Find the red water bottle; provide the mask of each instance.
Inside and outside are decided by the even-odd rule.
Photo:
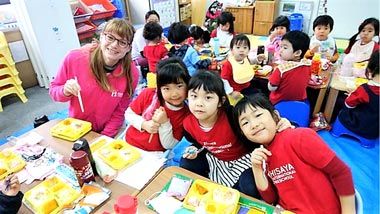
[[[71,155],[70,164],[74,169],[79,185],[81,186],[85,183],[87,183],[91,181],[95,181],[95,179],[94,174],[89,161],[87,153],[81,150],[77,151],[74,151]]]

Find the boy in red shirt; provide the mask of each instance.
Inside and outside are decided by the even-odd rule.
[[[143,55],[147,58],[150,72],[156,73],[156,65],[158,61],[166,57],[168,53],[168,51],[165,46],[161,38],[163,30],[159,23],[155,22],[150,22],[144,25],[143,37],[147,40],[147,44],[144,48],[143,53]]]
[[[290,31],[284,35],[282,39],[280,53],[280,57],[285,63],[280,64],[269,77],[268,88],[271,92],[269,97],[272,104],[274,105],[282,100],[303,100],[307,99],[306,88],[308,84],[310,77],[310,67],[306,60],[301,60],[308,49],[309,44],[310,40],[307,34],[300,31]]]

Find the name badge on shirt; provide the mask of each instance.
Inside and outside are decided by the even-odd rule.
[[[123,92],[113,91],[111,93],[111,97],[122,97],[124,93]]]

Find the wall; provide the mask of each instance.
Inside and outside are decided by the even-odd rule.
[[[145,22],[145,13],[149,11],[150,7],[149,4],[149,0],[129,0],[129,5],[131,14],[131,18],[133,25],[143,25]]]
[[[344,38],[348,39],[357,32],[358,27],[366,18],[373,17],[379,19],[379,0],[347,0],[343,1],[335,0],[328,0],[328,15],[332,16],[334,20],[334,28],[331,35],[336,38]]]

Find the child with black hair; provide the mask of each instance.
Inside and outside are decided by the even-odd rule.
[[[14,214],[18,213],[19,208],[21,207],[22,202],[23,194],[20,190],[20,184],[17,176],[15,175],[11,175],[9,176],[3,180],[3,184],[1,185],[0,198],[0,213]]]
[[[134,101],[130,105],[125,113],[125,117],[129,125],[126,132],[125,139],[128,143],[132,145],[147,151],[162,151],[173,148],[183,136],[183,120],[189,113],[188,106],[184,103],[187,96],[187,87],[190,77],[186,68],[181,59],[172,57],[159,62],[157,66],[157,89],[148,88],[144,89]]]
[[[301,60],[308,49],[310,40],[307,34],[300,31],[290,31],[284,35],[281,42],[280,57],[285,62],[277,66],[277,67],[269,77],[268,88],[271,92],[269,97],[272,104],[275,104],[282,100],[307,100],[306,88],[311,75],[310,64],[306,62],[308,60]]]
[[[222,47],[229,47],[231,41],[234,35],[236,34],[234,30],[234,25],[235,17],[230,12],[226,11],[224,11],[218,16],[217,21],[218,27],[212,31],[210,37],[213,38],[217,37],[219,40],[219,45]],[[213,40],[211,40],[209,45],[213,46]]]
[[[270,30],[270,34],[266,43],[266,49],[274,49],[274,62],[280,60],[279,52],[280,50],[280,45],[282,37],[290,30],[290,21],[287,16],[282,15],[277,17],[274,21],[272,26]]]
[[[144,48],[143,55],[147,58],[149,66],[149,71],[155,73],[156,73],[156,65],[158,61],[166,57],[168,53],[168,51],[165,46],[165,45],[162,41],[162,37],[161,37],[163,30],[160,24],[156,22],[150,22],[146,24],[145,23],[143,34],[143,36],[147,42],[147,44]]]
[[[174,22],[176,23],[171,24],[168,35],[168,40],[175,45],[171,48],[169,52],[169,56],[176,56],[182,59],[188,70],[190,75],[192,76],[195,74],[197,69],[204,69],[208,67],[211,63],[211,59],[205,59],[201,60],[199,55],[195,49],[190,45],[186,44],[187,40],[190,36],[189,30],[186,26],[179,22]]]
[[[134,35],[132,44],[131,55],[132,59],[138,67],[139,66],[144,67],[148,66],[148,63],[145,57],[143,57],[143,50],[146,45],[146,41],[143,36],[143,33],[144,27],[137,29]],[[149,10],[145,15],[145,23],[154,22],[160,23],[160,17],[158,13],[154,10]]]
[[[379,64],[379,49],[378,51],[373,52],[370,58],[366,71],[366,75],[369,80],[369,82],[361,85],[346,98],[345,102],[345,106],[340,112],[338,116],[339,119],[344,126],[351,131],[361,136],[366,138],[371,139],[379,138],[379,101],[380,87]]]
[[[255,75],[253,68],[248,59],[248,54],[250,50],[250,42],[248,37],[244,34],[240,34],[233,37],[231,41],[230,46],[231,54],[222,66],[221,73],[221,77],[225,84],[226,93],[236,100],[242,95],[249,95],[254,93],[257,91],[251,86],[251,81]]]
[[[277,203],[285,209],[299,214],[320,213],[338,214],[345,213],[355,214],[355,193],[353,181],[350,169],[329,147],[316,132],[308,128],[285,129],[281,132],[277,132],[279,117],[278,113],[266,97],[256,94],[250,97],[245,97],[238,102],[234,109],[233,114],[234,122],[238,125],[236,131],[241,134],[254,145],[256,145],[256,149],[251,153],[251,159],[252,169],[256,187],[265,202],[272,204]]]
[[[213,181],[226,186],[231,187],[256,198],[260,198],[253,180],[250,159],[250,147],[245,147],[236,134],[232,126],[232,108],[229,104],[222,80],[218,74],[208,71],[200,71],[189,81],[188,94],[188,102],[191,113],[183,122],[186,139],[194,143],[186,149],[180,162],[180,166],[191,171],[203,176],[208,177]],[[284,119],[277,127],[277,131],[281,131],[291,126],[288,120]]]
[[[333,29],[334,21],[332,17],[328,15],[320,15],[314,20],[313,24],[314,34],[310,41],[310,45],[309,50],[305,53],[305,58],[310,59],[314,56],[314,53],[321,53],[322,57],[328,60],[333,63],[335,63],[339,57],[339,56],[334,38],[329,35]]]
[[[193,47],[198,47],[202,48],[205,43],[209,43],[210,39],[210,34],[207,30],[203,30],[202,28],[196,25],[191,25],[189,28],[189,30],[190,36],[188,40],[188,44],[195,46]]]
[[[379,20],[375,18],[368,18],[362,22],[358,28],[358,33],[357,33],[350,38],[348,47],[346,48],[345,53],[346,54],[352,53],[355,57],[355,62],[360,62],[369,60],[370,57],[372,53],[378,50],[379,50],[379,45],[377,42],[373,41],[373,38],[377,36],[379,33]],[[357,37],[359,34],[360,38],[358,40]]]

